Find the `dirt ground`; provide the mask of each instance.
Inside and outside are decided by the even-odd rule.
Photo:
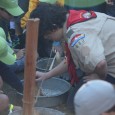
[[[22,102],[19,98],[17,94],[16,90],[13,89],[8,85],[4,83],[3,89],[4,93],[8,95],[10,100],[10,104],[11,103],[17,106],[22,106]],[[66,104],[61,104],[63,105],[60,105],[56,107],[52,107],[52,108],[60,111],[65,113],[67,115],[74,115],[74,112],[70,109],[67,108]],[[8,112],[2,112],[4,113],[0,113],[0,115],[8,115]],[[19,76],[20,76],[20,75],[19,74]]]

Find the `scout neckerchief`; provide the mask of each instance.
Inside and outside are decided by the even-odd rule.
[[[77,23],[80,23],[88,20],[94,18],[96,18],[96,14],[92,11],[78,10],[79,11],[74,10],[70,10],[69,12],[69,16],[67,20],[67,26],[66,24],[67,28],[67,29],[71,26]],[[78,78],[76,71],[75,65],[72,58],[69,48],[67,43],[65,43],[66,51],[67,60],[68,66],[68,70],[71,78],[71,82],[72,86],[74,83],[79,81]]]

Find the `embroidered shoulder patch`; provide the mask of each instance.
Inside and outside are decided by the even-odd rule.
[[[72,47],[78,43],[79,42],[81,45],[81,42],[78,41],[81,41],[82,40],[83,41],[85,37],[85,34],[77,34],[76,36],[71,39],[70,44]]]

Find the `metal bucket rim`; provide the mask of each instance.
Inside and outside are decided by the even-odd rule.
[[[61,95],[64,94],[70,90],[71,86],[72,85],[65,80],[58,78],[52,77],[54,78],[49,78],[52,79],[57,79],[66,83],[67,85],[68,83],[68,88],[69,86],[68,90],[66,90],[63,92],[55,95],[47,96],[37,96],[41,98],[48,97],[46,98],[56,97]],[[19,92],[16,93],[20,95],[23,96],[23,94]],[[20,80],[23,81],[25,80]],[[36,96],[35,97],[36,99]]]
[[[39,69],[43,71],[46,71],[47,67],[46,69],[39,68],[37,65],[39,62],[43,61],[49,59],[47,60],[52,59],[53,61],[53,58],[42,58],[38,60],[36,66],[36,69]],[[47,71],[48,71],[48,70],[47,69]]]
[[[65,115],[65,113],[55,109],[43,107],[33,107],[36,108],[44,109],[48,110],[48,109],[53,111],[61,113],[63,115]],[[21,110],[16,110],[12,112],[11,114],[14,112],[14,113],[20,111],[24,110],[23,109]],[[9,113],[9,115],[10,115],[10,114]]]

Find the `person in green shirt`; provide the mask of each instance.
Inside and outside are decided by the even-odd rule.
[[[65,9],[66,7],[69,11],[69,9],[73,9],[82,10],[80,9],[89,10],[93,10],[99,12],[106,13],[106,5],[105,0],[71,0],[73,1],[69,0],[65,0],[64,3]]]

